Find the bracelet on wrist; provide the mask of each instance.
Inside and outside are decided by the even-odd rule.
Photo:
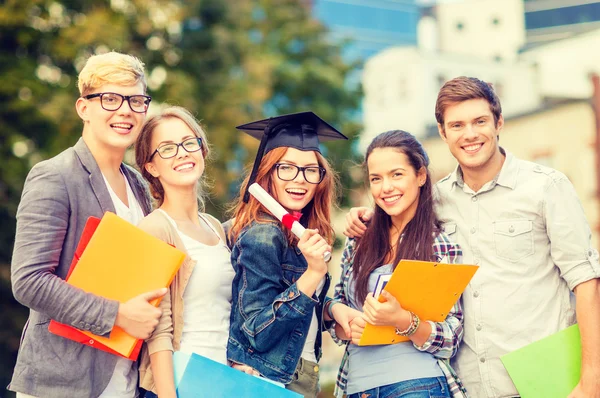
[[[417,330],[420,324],[420,318],[415,314],[411,311],[409,311],[410,317],[410,323],[408,327],[404,330],[401,330],[396,327],[395,329],[395,333],[400,336],[409,337],[416,333]]]
[[[331,320],[335,320],[333,315],[332,310],[333,305],[337,303],[332,300],[328,301],[325,307],[325,311],[327,315]]]

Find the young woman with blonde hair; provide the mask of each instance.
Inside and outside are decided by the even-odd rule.
[[[176,398],[174,382],[172,355],[173,351],[183,351],[198,354],[227,365],[226,349],[231,305],[231,285],[234,274],[230,261],[230,254],[220,222],[203,211],[202,184],[207,159],[210,152],[205,132],[193,116],[182,107],[168,107],[146,121],[136,145],[136,163],[150,184],[151,192],[159,207],[140,222],[140,228],[185,252],[187,256],[160,305],[162,316],[156,329],[143,347],[140,368],[140,386],[149,391],[145,397]]]

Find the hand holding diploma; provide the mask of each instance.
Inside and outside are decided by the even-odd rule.
[[[253,196],[268,210],[278,219],[282,222],[284,226],[290,230],[295,236],[301,239],[305,232],[305,228],[291,215],[267,192],[257,183],[252,183],[248,189],[248,192]],[[323,258],[326,262],[330,260],[331,256],[331,250],[329,247],[323,254]]]

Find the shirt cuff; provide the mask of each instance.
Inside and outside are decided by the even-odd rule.
[[[436,323],[431,321],[425,321],[431,325],[431,332],[427,340],[422,346],[418,346],[417,344],[413,343],[413,345],[417,350],[422,351],[427,351],[432,345],[438,333]]]
[[[599,255],[597,250],[591,248],[586,251],[586,260],[570,269],[561,276],[567,282],[569,289],[573,291],[577,285],[588,281],[595,278],[600,278],[600,268]]]
[[[148,341],[146,343],[148,347],[148,351],[149,355],[151,355],[157,352],[164,351],[173,351],[173,347],[172,340],[169,336],[159,337],[159,338]]]

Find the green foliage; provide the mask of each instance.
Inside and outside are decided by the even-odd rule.
[[[149,79],[149,93],[154,97],[153,106],[164,102],[184,106],[193,111],[206,127],[214,155],[207,169],[208,178],[213,182],[208,211],[223,218],[223,206],[237,195],[244,166],[252,162],[258,143],[238,133],[234,126],[262,117],[307,110],[312,110],[350,137],[350,142],[327,144],[326,154],[340,174],[343,185],[350,189],[353,183],[346,162],[354,160],[351,147],[360,126],[352,121],[359,104],[360,93],[345,86],[348,77],[359,66],[343,62],[340,46],[328,42],[325,28],[310,17],[310,11],[301,0],[6,0],[0,4],[0,129],[0,221],[0,291],[3,330],[0,339],[0,382],[6,385],[11,372],[26,311],[15,303],[10,292],[9,267],[15,230],[15,215],[26,174],[35,163],[56,154],[74,143],[80,135],[82,126],[73,107],[78,94],[77,73],[89,55],[112,50],[134,54],[146,62]]]

